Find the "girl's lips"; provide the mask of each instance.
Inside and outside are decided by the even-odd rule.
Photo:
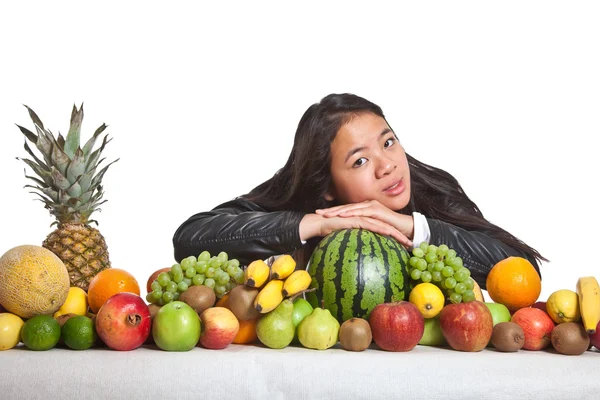
[[[405,187],[403,180],[401,178],[401,180],[384,190],[384,193],[391,196],[395,196],[400,194],[404,191]]]

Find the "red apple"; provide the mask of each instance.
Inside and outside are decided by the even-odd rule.
[[[147,283],[147,293],[149,293],[152,291],[151,286],[152,282],[157,279],[158,275],[163,272],[168,272],[172,269],[169,267],[167,268],[163,268],[156,271],[149,276]]]
[[[493,328],[493,318],[489,309],[483,302],[477,301],[465,302],[467,303],[450,304],[444,307],[440,314],[440,323],[443,335],[450,346],[456,350],[470,352],[476,352],[480,351],[486,347],[491,339]]]
[[[202,330],[199,342],[203,347],[210,349],[223,349],[233,342],[239,330],[239,321],[229,309],[222,307],[211,307],[202,312],[200,315],[202,326]]]
[[[530,350],[540,350],[546,348],[551,342],[551,333],[555,325],[554,323],[547,313],[537,308],[527,307],[518,310],[512,315],[511,322],[517,323],[523,329],[525,336],[525,341],[523,349]]]
[[[540,309],[546,313],[547,313],[546,304],[546,302],[541,301],[537,301],[539,302],[534,303],[531,307]]]
[[[594,334],[590,334],[589,336],[590,340],[590,344],[600,350],[600,322],[599,322],[596,328],[596,330]]]
[[[99,337],[109,348],[116,350],[121,350],[125,351],[137,348],[143,344],[149,336],[151,328],[151,317],[149,309],[142,298],[132,293],[125,292],[116,294],[109,298],[101,308],[96,316],[95,326]]]
[[[381,349],[388,351],[396,351],[401,352],[411,350],[418,344],[422,337],[424,332],[424,319],[422,314],[414,304],[406,301],[398,301],[400,302],[385,303],[375,306],[369,317],[369,324],[371,328],[373,340]]]

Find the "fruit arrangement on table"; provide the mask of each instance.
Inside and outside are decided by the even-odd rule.
[[[289,254],[258,261],[242,266],[223,251],[213,257],[206,251],[148,275],[146,302],[140,295],[139,284],[131,274],[121,269],[108,268],[95,275],[86,291],[76,286],[55,285],[56,276],[67,274],[66,266],[49,250],[36,246],[19,246],[8,251],[0,258],[0,302],[5,310],[0,315],[0,350],[10,349],[22,342],[27,349],[48,350],[58,345],[80,351],[103,345],[114,350],[133,350],[145,344],[167,351],[188,351],[196,347],[222,349],[233,343],[261,345],[279,350],[290,345],[322,350],[328,349],[339,343],[341,348],[351,351],[361,351],[369,348],[390,351],[409,351],[418,345],[449,347],[459,351],[476,352],[488,347],[503,352],[550,349],[562,354],[578,355],[600,344],[600,291],[595,277],[581,277],[573,290],[565,289],[554,291],[545,302],[537,301],[541,287],[538,274],[528,261],[517,257],[510,257],[494,265],[487,279],[488,293],[494,302],[474,300],[482,294],[474,283],[474,297],[459,300],[441,278],[425,282],[410,273],[414,259],[425,260],[422,254],[437,254],[437,261],[427,263],[427,268],[454,253],[446,247],[423,244],[398,259],[408,260],[397,265],[410,277],[402,286],[406,288],[400,297],[377,303],[365,302],[361,308],[338,314],[336,306],[342,304],[351,282],[356,289],[353,295],[366,294],[373,281],[393,273],[391,269],[382,269],[380,275],[373,274],[368,263],[385,266],[386,255],[368,256],[360,262],[361,246],[332,258],[342,266],[353,258],[357,266],[354,280],[345,283],[346,289],[342,290],[342,280],[334,274],[326,277],[313,275],[314,269],[298,269],[295,260]],[[213,282],[206,283],[207,266],[212,263]],[[455,260],[454,276],[465,267]],[[471,279],[458,274],[457,282],[453,286]],[[345,234],[374,235],[354,230]],[[217,283],[228,290],[217,293]],[[506,287],[507,275],[514,282]],[[331,255],[334,250],[325,246],[326,253]],[[21,284],[25,278],[29,283],[26,288]],[[192,279],[203,274],[203,279]]]
[[[107,126],[101,125],[82,149],[79,138],[84,109],[74,107],[68,136],[55,138],[31,109],[27,108],[38,134],[19,126],[22,133],[43,154],[40,160],[25,141],[25,149],[33,159],[22,159],[36,173],[34,188],[59,225],[39,246],[25,245],[8,249],[0,259],[0,350],[10,349],[22,343],[28,349],[42,351],[62,346],[79,351],[99,346],[121,351],[132,350],[146,344],[167,351],[188,351],[195,348],[222,349],[233,343],[261,345],[277,350],[293,345],[324,351],[336,345],[350,351],[362,351],[368,348],[404,352],[418,345],[447,347],[473,353],[488,348],[504,352],[551,349],[561,354],[580,355],[593,347],[600,348],[600,288],[595,277],[580,277],[573,288],[554,291],[546,301],[539,301],[542,280],[528,260],[511,256],[494,265],[485,282],[491,301],[486,303],[480,288],[455,251],[444,244],[423,243],[409,251],[393,239],[360,229],[341,230],[324,237],[313,253],[306,269],[299,268],[291,255],[282,255],[265,260],[258,259],[245,266],[224,251],[212,255],[207,251],[183,259],[172,266],[149,272],[146,299],[140,297],[140,285],[131,273],[111,266],[104,238],[91,225],[90,216],[102,202],[102,177],[111,163],[99,169],[101,153],[108,141],[105,135],[101,147],[93,152],[94,143]]]

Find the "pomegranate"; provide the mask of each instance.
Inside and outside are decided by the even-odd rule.
[[[132,293],[124,292],[116,294],[109,298],[106,302],[100,309],[96,317],[96,327],[97,333],[101,340],[110,348],[115,350],[126,351],[135,349],[141,346],[147,339],[151,331],[151,317],[149,308],[141,297]]]

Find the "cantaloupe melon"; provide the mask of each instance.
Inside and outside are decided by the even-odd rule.
[[[7,251],[0,259],[0,303],[7,310],[23,318],[29,318],[39,314],[51,315],[61,307],[68,295],[70,283],[68,272],[63,262],[52,252],[40,246],[28,245],[14,247]]]

